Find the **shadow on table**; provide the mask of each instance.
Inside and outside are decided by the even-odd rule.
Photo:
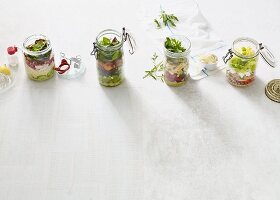
[[[238,142],[234,142],[234,137],[231,131],[236,129],[235,125],[232,121],[231,116],[226,115],[222,112],[224,112],[223,100],[220,99],[218,103],[214,100],[221,97],[217,97],[209,98],[209,94],[202,90],[199,86],[199,82],[197,81],[189,80],[185,86],[179,87],[170,87],[170,89],[174,94],[180,98],[182,102],[191,109],[192,113],[197,116],[202,127],[209,127],[209,133],[210,132],[214,133],[229,151],[234,151],[238,152],[240,151]],[[223,84],[226,82],[220,77],[217,84]],[[217,81],[214,79],[209,79],[207,80],[201,80],[204,81]],[[207,135],[208,131],[203,130]]]
[[[141,133],[142,127],[142,104],[140,100],[140,96],[137,92],[137,88],[132,87],[130,83],[126,80],[120,85],[115,87],[107,87],[101,86],[103,91],[106,96],[110,101],[116,111],[131,132]]]
[[[52,78],[48,80],[44,81],[36,81],[30,80],[27,76],[20,81],[17,79],[15,80],[15,84],[7,91],[6,91],[3,93],[1,93],[0,100],[8,100],[16,98],[22,98],[21,95],[29,94],[32,95],[35,93],[31,91],[34,89],[41,90],[49,90],[53,91],[56,90],[56,78]],[[24,83],[24,84],[22,83],[23,81]],[[32,97],[31,100],[33,99]]]
[[[56,113],[57,111],[57,104],[59,101],[59,89],[57,86],[57,81],[55,77],[53,78],[45,81],[39,82],[41,81],[34,81],[27,78],[23,81],[27,82],[23,85],[26,87],[20,89],[18,94],[20,97],[18,98],[24,98],[25,101],[27,101],[29,105],[25,105],[26,112],[33,113],[31,114],[37,115],[41,115],[43,109],[45,113]]]
[[[247,98],[253,102],[251,103],[257,103],[264,100],[261,98],[265,96],[265,85],[266,85],[260,78],[256,77],[254,82],[250,85],[246,87],[238,87],[232,86],[234,90],[235,89],[246,98]]]
[[[216,103],[211,103],[211,102],[207,96],[209,94],[203,94],[203,91],[198,87],[198,83],[197,81],[189,80],[186,85],[177,88],[175,87],[170,87],[170,90],[179,97],[183,101],[187,104],[199,107],[205,107],[205,109],[213,111],[215,110],[219,110]],[[227,82],[224,81],[224,82],[220,79],[209,79],[206,81],[214,81],[218,84],[227,84],[228,87],[232,90],[238,91],[241,94],[246,98],[247,98],[253,102],[251,103],[257,103],[264,100],[262,99],[265,95],[265,85],[266,85],[262,80],[257,77],[256,78],[253,84],[249,86],[245,87],[236,87],[231,85]],[[201,101],[196,101],[198,96],[199,99]],[[214,94],[218,94],[218,92]]]

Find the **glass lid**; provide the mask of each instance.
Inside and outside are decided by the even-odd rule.
[[[10,66],[3,64],[5,65],[0,66],[0,93],[2,93],[8,90],[9,89],[14,85],[15,81],[15,75],[14,71],[13,71],[8,67]]]
[[[247,59],[253,58],[259,55],[260,48],[259,44],[256,40],[246,37],[239,37],[241,38],[237,38],[233,43],[233,48],[232,46],[233,53],[239,57]]]
[[[60,54],[61,60],[61,64],[57,67],[55,69],[57,72],[59,77],[61,78],[70,79],[74,79],[79,77],[85,73],[86,69],[85,65],[83,63],[80,55],[78,55],[74,57],[66,57],[65,53],[61,52]]]
[[[262,57],[266,62],[268,64],[272,67],[276,67],[276,60],[274,56],[271,51],[270,51],[266,45],[262,45],[262,43],[258,44],[260,45],[260,53]]]

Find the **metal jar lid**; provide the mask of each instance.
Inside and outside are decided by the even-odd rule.
[[[280,79],[275,79],[271,81],[267,84],[265,89],[265,93],[269,99],[278,103],[280,103]]]

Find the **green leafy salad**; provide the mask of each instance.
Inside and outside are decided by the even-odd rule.
[[[112,39],[105,37],[103,37],[99,42],[99,43],[102,47],[97,52],[97,66],[99,74],[99,80],[100,84],[106,86],[111,87],[119,85],[122,81],[122,69],[123,61],[122,57],[123,53],[121,45],[120,47],[121,42],[115,37]]]
[[[257,61],[255,57],[252,57],[256,54],[255,53],[252,49],[253,48],[247,47],[243,47],[237,52],[246,58],[243,58],[242,58],[235,56],[230,60],[230,67],[232,67],[236,72],[241,73],[254,72],[256,68]],[[247,58],[245,57],[249,57]]]

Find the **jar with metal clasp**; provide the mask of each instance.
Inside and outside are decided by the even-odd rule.
[[[255,72],[258,64],[259,56],[260,54],[266,62],[268,64],[272,67],[275,67],[275,60],[273,55],[269,49],[261,43],[259,43],[255,40],[250,38],[242,37],[235,40],[232,45],[232,48],[228,50],[227,54],[223,57],[224,63],[228,63],[226,71],[226,76],[229,83],[235,86],[241,87],[250,85],[255,79]]]
[[[90,55],[95,55],[98,74],[99,82],[102,86],[113,87],[121,84],[124,78],[123,73],[124,57],[123,44],[128,41],[131,49],[129,51],[130,54],[133,54],[135,50],[135,42],[129,33],[127,33],[125,28],[123,28],[122,33],[112,29],[108,29],[103,31],[98,34],[94,43],[93,44],[93,50]]]
[[[168,40],[173,41],[175,40],[182,45],[182,50],[179,52],[174,52],[166,47],[165,42],[164,45],[165,62],[164,65],[164,80],[167,85],[176,87],[184,85],[188,79],[189,75],[189,56],[191,48],[191,44],[190,40],[186,37],[181,35],[174,35],[174,36],[166,38]]]

